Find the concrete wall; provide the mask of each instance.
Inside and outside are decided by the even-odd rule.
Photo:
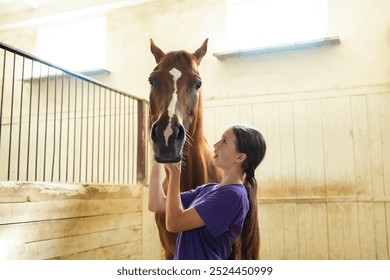
[[[388,50],[390,42],[390,31],[389,2],[385,0],[370,1],[366,0],[355,1],[349,0],[329,0],[329,34],[340,36],[341,45],[311,50],[220,61],[210,54],[221,51],[226,40],[225,27],[225,0],[202,1],[164,0],[113,11],[107,15],[108,23],[107,45],[108,67],[112,74],[108,76],[99,78],[118,88],[139,96],[148,97],[148,87],[147,78],[154,65],[154,59],[149,50],[149,38],[153,38],[163,50],[185,49],[194,50],[199,47],[205,38],[209,38],[209,50],[200,67],[206,97],[246,96],[251,95],[330,90],[388,83],[390,56]],[[28,51],[35,51],[36,34],[37,26],[18,30],[0,31],[0,40]]]

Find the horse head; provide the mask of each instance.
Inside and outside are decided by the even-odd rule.
[[[183,50],[166,53],[156,46],[151,38],[151,51],[155,58],[157,65],[149,76],[150,90],[150,112],[151,138],[156,161],[162,163],[167,163],[178,162],[182,159],[183,153],[183,148],[187,138],[195,128],[199,105],[199,97],[202,91],[202,82],[198,71],[198,67],[207,50],[207,45],[208,39],[205,40],[201,47],[192,53]]]

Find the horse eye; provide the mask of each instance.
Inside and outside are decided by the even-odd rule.
[[[202,85],[202,81],[200,80],[198,80],[195,84],[195,89],[198,90],[200,89]]]
[[[149,77],[149,79],[148,80],[150,85],[154,87],[156,84],[156,82],[154,78],[153,77]]]

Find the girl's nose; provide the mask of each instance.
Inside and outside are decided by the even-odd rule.
[[[214,149],[217,149],[218,145],[220,141],[217,142],[213,145]]]

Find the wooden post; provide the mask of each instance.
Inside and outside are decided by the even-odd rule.
[[[145,184],[146,180],[146,168],[147,134],[147,100],[138,100],[138,130],[137,153],[137,183]]]

